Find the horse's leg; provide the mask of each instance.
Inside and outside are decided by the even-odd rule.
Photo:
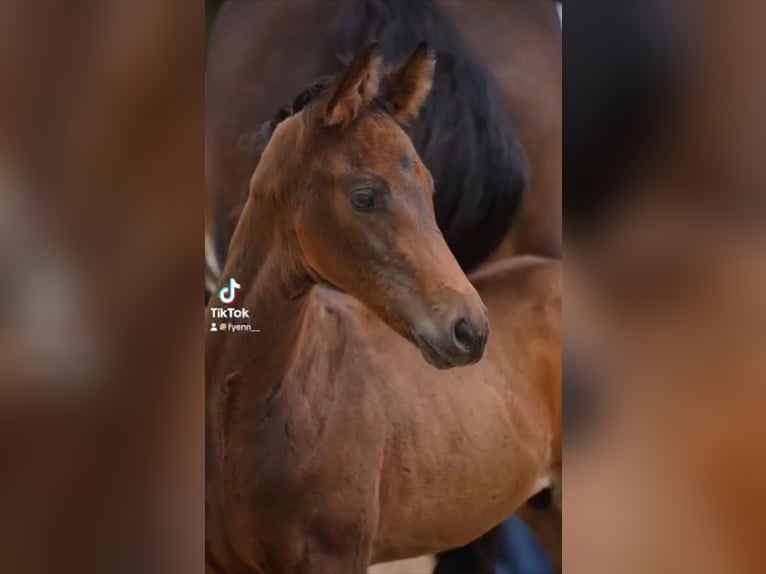
[[[560,511],[552,501],[550,489],[545,489],[534,496],[518,510],[517,514],[535,535],[536,540],[548,557],[555,572],[560,574],[562,570],[562,516]]]
[[[500,530],[498,526],[489,531],[479,538],[464,546],[436,554],[436,564],[433,574],[494,574],[495,570],[496,556]]]

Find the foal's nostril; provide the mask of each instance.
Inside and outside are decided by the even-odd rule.
[[[459,347],[465,351],[471,351],[475,344],[476,335],[469,322],[466,319],[462,318],[455,323],[453,333],[454,331],[454,338]]]

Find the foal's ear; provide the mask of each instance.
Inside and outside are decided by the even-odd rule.
[[[377,50],[377,42],[373,42],[357,54],[348,66],[346,72],[336,85],[328,102],[324,112],[323,122],[327,125],[335,125],[344,126],[350,123],[356,117],[360,110],[369,105],[378,92],[380,79],[381,60]]]
[[[405,123],[415,118],[426,99],[431,88],[435,66],[435,56],[433,51],[428,50],[426,42],[424,41],[419,43],[406,62],[391,72],[388,76],[388,86],[384,97],[391,105],[393,112],[393,116],[399,123]]]

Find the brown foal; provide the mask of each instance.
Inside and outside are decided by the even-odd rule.
[[[489,267],[469,283],[447,246],[434,220],[432,179],[400,125],[413,118],[428,95],[435,58],[421,44],[402,66],[384,74],[373,44],[356,56],[342,76],[304,110],[279,123],[252,177],[249,197],[231,243],[223,281],[233,278],[243,287],[236,304],[247,309],[254,332],[209,333],[206,343],[207,421],[206,572],[291,572],[363,574],[369,564],[439,551],[466,543],[496,525],[541,488],[560,479],[561,448],[560,431],[560,264],[539,258],[521,258]],[[207,311],[208,326],[221,300],[213,296]],[[494,332],[488,340],[490,315]]]

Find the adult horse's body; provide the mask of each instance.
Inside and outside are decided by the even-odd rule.
[[[382,94],[378,96],[379,65],[371,48],[358,55],[345,73],[307,107],[278,125],[252,178],[250,195],[236,230],[224,273],[244,286],[241,300],[261,334],[210,333],[207,342],[207,572],[364,572],[368,564],[440,550],[464,544],[495,525],[551,480],[560,480],[560,264],[539,259],[500,262],[473,276],[474,288],[463,275],[436,226],[431,199],[432,180],[398,124],[412,119],[427,94],[434,65],[429,55],[420,47],[404,65],[387,76]],[[493,335],[486,347],[487,312],[492,315]],[[432,367],[471,366],[440,372]]]
[[[400,60],[418,42],[426,39],[439,57],[432,98],[412,127],[414,145],[436,180],[435,216],[460,266],[469,271],[488,258],[498,259],[516,254],[559,255],[561,248],[561,30],[554,2],[519,0],[511,2],[418,2],[367,0],[306,0],[302,2],[225,2],[214,25],[210,43],[206,86],[207,108],[207,170],[218,258],[222,262],[248,193],[248,184],[266,141],[258,135],[259,127],[298,92],[317,78],[339,71],[340,61],[372,40],[378,40],[386,62]]]

